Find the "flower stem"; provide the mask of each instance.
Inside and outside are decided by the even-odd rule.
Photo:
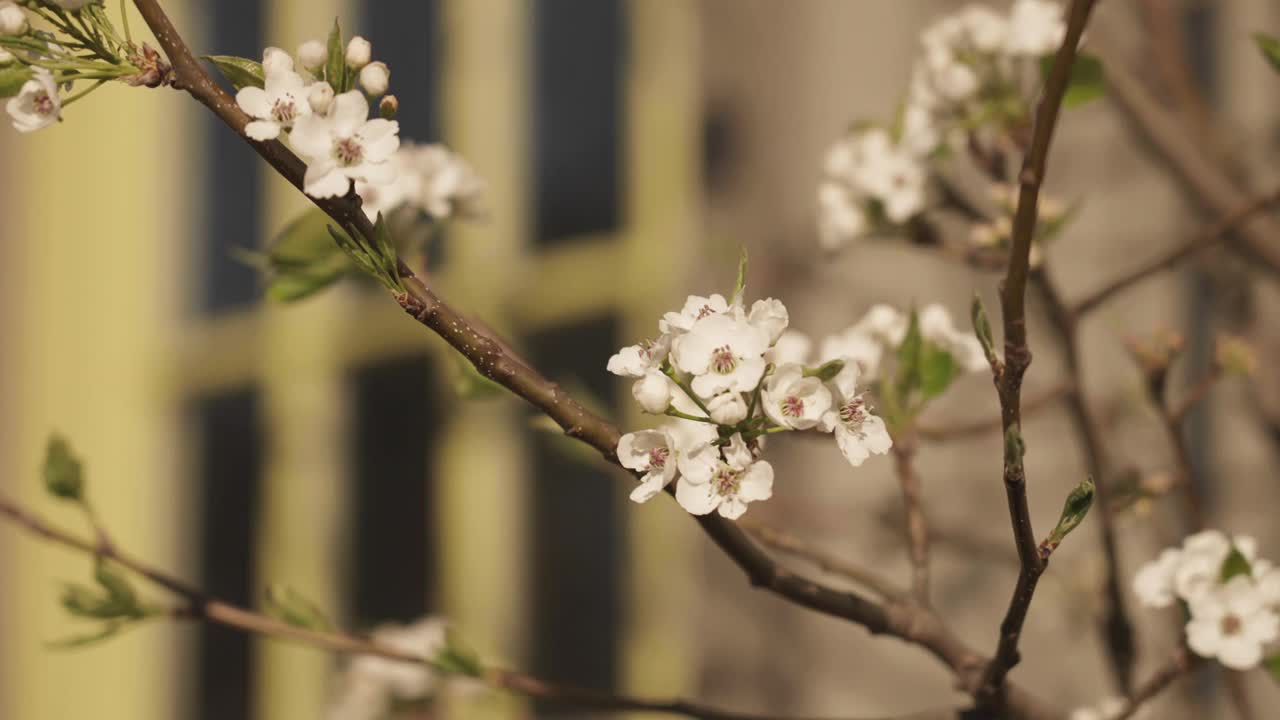
[[[718,424],[713,420],[706,417],[701,417],[685,413],[682,412],[673,408],[669,408],[665,413],[665,415],[682,419],[713,424]]]
[[[710,416],[710,412],[704,403],[691,388],[688,383],[681,380],[673,368],[668,364],[663,368],[663,372],[708,416]]]

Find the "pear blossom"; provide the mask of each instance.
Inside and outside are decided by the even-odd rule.
[[[1142,566],[1134,576],[1133,589],[1142,604],[1154,608],[1163,608],[1171,606],[1175,600],[1174,577],[1182,561],[1182,552],[1176,548],[1168,548],[1163,551],[1157,559]]]
[[[958,16],[969,41],[973,48],[984,53],[996,53],[1006,44],[1010,30],[1010,20],[985,5],[971,4],[962,9]]]
[[[236,96],[237,105],[246,113],[255,119],[245,126],[246,135],[255,140],[262,142],[277,139],[282,132],[291,130],[298,120],[311,115],[311,106],[308,100],[308,92],[302,77],[292,70],[292,61],[286,53],[274,48],[269,48],[264,56],[265,84],[264,88],[249,86],[240,89]],[[288,67],[285,66],[284,60],[288,60]]]
[[[1174,586],[1178,596],[1191,603],[1211,590],[1219,583],[1222,567],[1234,547],[1251,563],[1256,556],[1256,541],[1246,536],[1228,537],[1218,530],[1206,530],[1187,537],[1183,543],[1181,561],[1174,575]]]
[[[1257,589],[1252,578],[1246,575],[1237,575],[1221,585],[1216,586],[1203,593],[1190,603],[1191,618],[1186,627],[1188,646],[1200,657],[1215,658],[1225,666],[1237,670],[1247,670],[1257,666],[1262,659],[1264,647],[1280,637],[1280,618],[1265,602],[1263,596]]]
[[[652,368],[632,386],[633,397],[645,412],[653,414],[660,414],[665,413],[672,403],[673,396],[678,389],[670,378],[660,371]],[[743,414],[745,417],[745,405]]]
[[[930,304],[920,310],[918,318],[921,335],[927,340],[952,355],[958,365],[971,373],[987,369],[989,365],[981,344],[973,333],[959,330],[953,324],[950,314],[942,305]]]
[[[736,519],[744,514],[750,502],[766,500],[772,496],[774,472],[768,461],[756,460],[740,435],[734,435],[727,446],[720,448],[713,444],[704,445],[681,458],[680,468],[681,476],[676,488],[676,499],[685,510],[696,515],[705,515],[715,511],[727,519]]]
[[[1126,699],[1121,697],[1111,697],[1103,699],[1098,706],[1078,708],[1071,713],[1068,720],[1114,720],[1122,714],[1128,706]],[[1141,717],[1140,713],[1131,717]]]
[[[466,160],[439,144],[411,145],[406,150],[406,167],[419,178],[417,195],[412,200],[413,204],[437,220],[443,220],[454,216],[477,217],[483,213],[484,184]]]
[[[9,99],[5,107],[17,131],[27,133],[48,127],[60,119],[61,99],[52,74],[46,68],[34,67],[32,78],[23,84],[18,95]]]
[[[888,452],[893,444],[882,419],[872,414],[863,396],[857,389],[859,374],[858,364],[851,358],[828,385],[832,398],[832,408],[822,416],[820,427],[824,432],[834,432],[838,446],[847,461],[854,467],[859,467],[873,454],[883,454]]]
[[[748,406],[741,393],[735,392],[726,392],[709,399],[706,403],[710,418],[717,424],[727,426],[736,425],[746,419],[748,412]]]
[[[787,309],[781,301],[771,298],[763,300],[757,300],[752,306],[747,318],[749,323],[766,332],[770,346],[776,343],[789,324],[789,314]]]
[[[314,39],[305,42],[299,46],[296,54],[299,62],[303,68],[313,71],[317,70],[324,66],[328,60],[328,51],[324,42]]]
[[[316,198],[337,197],[349,192],[353,179],[374,183],[386,183],[394,179],[395,168],[389,161],[399,145],[399,123],[383,119],[368,119],[368,101],[360,91],[350,91],[337,96],[328,116],[304,115],[298,119],[290,136],[291,145],[309,162],[303,184],[306,194]]]
[[[772,347],[766,354],[766,360],[779,366],[789,363],[796,363],[803,364],[807,362],[812,352],[813,342],[811,338],[798,330],[788,329],[782,333]]]
[[[659,322],[659,330],[665,334],[680,334],[688,331],[699,320],[708,316],[727,312],[730,307],[722,295],[718,294],[713,294],[708,297],[692,295],[687,298],[683,307],[679,312],[667,312]]]
[[[348,44],[345,55],[345,61],[347,66],[358,71],[370,63],[372,55],[372,47],[370,42],[361,36],[356,36],[351,39]]]
[[[11,0],[4,0],[0,5],[0,35],[23,35],[29,30],[29,23],[25,12]]]
[[[389,88],[390,72],[387,65],[381,62],[373,62],[360,69],[359,78],[360,85],[368,95],[375,97],[384,95]]]
[[[818,228],[820,244],[827,250],[837,250],[867,233],[869,226],[865,211],[848,187],[838,182],[826,181],[819,185],[817,202],[818,212]]]
[[[673,363],[679,370],[693,375],[692,388],[700,397],[709,398],[723,391],[752,392],[763,375],[766,365],[763,355],[770,345],[768,332],[731,313],[722,313],[707,316],[693,323],[688,332],[674,338],[671,352]]]
[[[312,84],[307,88],[307,98],[308,104],[314,113],[322,116],[327,114],[333,103],[335,96],[335,91],[329,83],[324,81],[320,81]]]
[[[845,358],[856,364],[864,376],[872,377],[877,374],[886,346],[859,323],[840,333],[827,336],[821,343],[818,359],[822,362]]]
[[[1051,0],[1016,0],[1010,13],[1005,51],[1013,55],[1042,56],[1057,50],[1063,41],[1066,29],[1061,5]]]
[[[798,364],[786,364],[779,367],[765,382],[762,393],[762,406],[765,413],[776,425],[794,430],[804,430],[817,427],[831,407],[832,401],[831,394],[818,377],[805,377],[804,368]]]
[[[670,349],[670,338],[664,335],[655,340],[645,342],[623,348],[609,359],[607,369],[610,373],[621,376],[642,377],[651,370],[660,369],[667,357]]]
[[[924,186],[928,175],[913,154],[893,141],[888,132],[882,129],[871,129],[862,135],[859,150],[861,161],[854,174],[860,186],[872,197],[880,202],[888,218],[895,223],[903,223],[924,208]]]
[[[658,494],[677,477],[677,443],[667,429],[641,431],[622,435],[617,448],[617,456],[623,467],[643,474],[640,485],[631,493],[630,498],[633,502],[644,503]]]
[[[338,693],[330,705],[326,717],[330,720],[373,720],[384,716],[396,701],[413,701],[429,696],[436,688],[439,678],[428,664],[393,660],[378,656],[362,655],[356,657],[347,665],[338,683]],[[387,625],[375,630],[371,638],[380,645],[428,660],[437,655],[447,646],[447,623],[440,618],[428,617],[407,626]]]

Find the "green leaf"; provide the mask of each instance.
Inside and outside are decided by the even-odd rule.
[[[1280,652],[1265,659],[1263,662],[1268,672],[1276,683],[1280,683]]]
[[[46,647],[52,650],[70,650],[85,647],[99,643],[114,637],[121,629],[125,627],[125,623],[119,622],[108,622],[103,624],[98,631],[54,641],[46,643]]]
[[[1222,583],[1225,583],[1234,577],[1241,575],[1250,576],[1252,573],[1252,568],[1248,560],[1238,548],[1233,544],[1230,552],[1224,561],[1220,573],[1220,579]]]
[[[948,352],[929,343],[925,343],[920,356],[920,369],[921,391],[926,399],[934,398],[946,390],[957,375],[958,368],[953,356]]]
[[[273,584],[267,588],[264,608],[267,614],[294,626],[319,631],[330,631],[335,627],[332,623],[316,604],[291,587],[283,584]]]
[[[265,76],[261,62],[234,56],[204,56],[204,59],[214,65],[233,87],[237,91],[245,87],[254,87],[263,88],[265,84]]]
[[[436,657],[432,658],[431,664],[444,673],[478,678],[483,676],[484,669],[477,654],[473,651],[461,645],[452,631],[447,631],[447,637],[446,646],[437,653]]]
[[[731,296],[731,303],[741,303],[744,296],[749,259],[747,249],[743,247],[740,252],[740,256],[738,266],[734,290]]]
[[[74,455],[68,442],[62,436],[55,434],[49,438],[43,472],[46,490],[55,497],[76,502],[84,502],[84,485],[82,464]]]
[[[897,393],[904,407],[906,398],[922,385],[921,367],[924,343],[919,324],[918,312],[913,308],[910,314],[907,332],[897,351],[897,380],[896,385]]]
[[[827,362],[816,368],[804,368],[803,373],[803,377],[816,377],[825,382],[832,380],[845,368],[845,361],[840,359]]]
[[[971,306],[971,320],[976,336],[982,347],[988,362],[994,367],[998,366],[998,358],[995,349],[991,326],[980,296],[975,292]]]
[[[1082,523],[1091,508],[1096,492],[1096,487],[1091,478],[1087,478],[1074,488],[1067,498],[1057,525],[1048,538],[1043,544],[1041,548],[1047,547],[1048,552],[1055,550],[1065,537]]]
[[[1063,103],[1066,108],[1075,108],[1102,96],[1105,92],[1105,73],[1103,63],[1096,56],[1079,52],[1071,69],[1071,74],[1064,98]],[[1042,79],[1047,81],[1054,61],[1054,56],[1050,55],[1041,59]]]
[[[345,60],[345,45],[339,20],[335,18],[334,26],[329,36],[327,45],[328,53],[328,60],[325,71],[325,78],[333,88],[335,94],[341,94],[351,89],[349,83],[349,76]]]
[[[15,62],[0,68],[0,98],[16,96],[20,93],[23,85],[33,77],[34,71],[28,66]]]
[[[336,245],[328,230],[329,219],[325,212],[312,208],[288,224],[273,240],[266,252],[238,251],[239,259],[265,273],[267,281],[266,295],[271,301],[288,303],[303,300],[328,287],[352,270],[351,263],[341,249]]]
[[[378,255],[384,284],[388,284],[389,289],[403,292],[404,288],[399,275],[399,257],[387,223],[380,211],[377,216],[374,228],[374,247]]]
[[[1270,63],[1275,70],[1280,71],[1280,40],[1272,36],[1262,33],[1255,33],[1253,37],[1255,42],[1264,56]]]

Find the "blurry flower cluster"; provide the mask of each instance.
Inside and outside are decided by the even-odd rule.
[[[820,242],[826,249],[838,249],[863,236],[899,231],[928,208],[932,162],[954,150],[968,150],[972,139],[985,134],[1002,138],[1027,125],[1040,80],[1042,59],[1056,51],[1066,33],[1061,6],[1051,0],[1016,0],[1006,14],[983,5],[971,4],[931,25],[921,34],[922,53],[914,68],[904,104],[890,126],[860,125],[828,149],[818,190],[818,225]],[[979,246],[994,246],[1007,231],[1009,212],[1001,212],[975,232]]]
[[[327,720],[376,720],[386,717],[395,706],[425,702],[436,689],[441,679],[427,663],[411,663],[362,654],[353,658],[347,665],[338,680],[336,694],[328,707]],[[371,640],[387,648],[428,659],[435,657],[448,647],[447,623],[440,618],[428,617],[407,626],[388,625],[375,629]]]
[[[1228,537],[1218,530],[1206,530],[1186,538],[1180,547],[1166,549],[1156,559],[1140,568],[1133,580],[1134,593],[1145,606],[1162,609],[1181,602],[1189,617],[1185,630],[1188,646],[1199,656],[1216,659],[1225,666],[1237,670],[1252,669],[1260,664],[1268,647],[1280,637],[1280,570],[1267,560],[1258,558],[1256,541],[1248,536]]]

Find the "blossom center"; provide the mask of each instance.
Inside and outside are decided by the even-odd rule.
[[[839,417],[841,422],[848,426],[855,427],[860,426],[867,416],[867,412],[865,400],[860,395],[853,398],[839,409]]]
[[[357,139],[353,138],[344,138],[335,142],[334,152],[337,159],[343,166],[351,166],[359,164],[363,161],[365,152],[363,147]]]
[[[783,399],[780,405],[783,416],[797,418],[803,415],[804,409],[804,400],[794,395],[790,395]]]
[[[664,446],[651,449],[648,456],[650,468],[655,469],[663,469],[669,457],[670,449]]]
[[[1243,628],[1243,624],[1241,620],[1237,615],[1231,614],[1226,614],[1221,621],[1221,630],[1223,634],[1229,636],[1239,634]]]
[[[698,311],[696,319],[701,319],[716,313],[716,311],[709,305],[705,303]]]
[[[277,100],[272,109],[272,116],[275,121],[282,124],[289,125],[293,123],[297,116],[297,108],[295,102],[290,97],[285,97]]]
[[[727,346],[721,346],[713,351],[711,361],[711,366],[714,371],[719,374],[727,374],[733,372],[736,366],[737,361],[731,349]]]
[[[741,483],[742,472],[722,463],[712,480],[713,485],[718,495],[726,497],[735,495],[738,493]]]
[[[53,114],[55,110],[55,104],[50,95],[46,92],[41,92],[34,97],[33,107],[40,116],[48,116]]]

